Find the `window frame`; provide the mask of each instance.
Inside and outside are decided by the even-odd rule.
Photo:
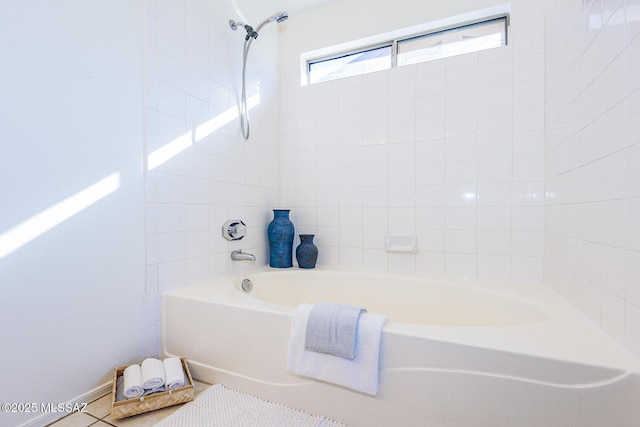
[[[301,54],[301,85],[315,84],[348,77],[338,77],[334,79],[311,81],[311,66],[317,63],[329,61],[387,46],[391,46],[390,68],[398,68],[398,43],[403,41],[436,34],[444,32],[499,20],[504,20],[504,44],[499,47],[507,47],[510,42],[509,32],[510,26],[510,11],[508,5],[504,5],[488,10],[480,11],[451,18],[421,25],[356,41]],[[364,75],[370,72],[364,72],[356,75]],[[402,66],[412,64],[403,64]]]

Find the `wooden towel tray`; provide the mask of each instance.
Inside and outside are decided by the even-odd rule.
[[[116,402],[116,386],[118,377],[122,376],[127,366],[115,367],[114,372],[112,391],[111,414],[112,419],[120,419],[183,403],[190,401],[194,399],[194,391],[193,380],[185,358],[180,358],[186,375],[185,379],[188,384],[178,388],[132,399],[124,400]]]

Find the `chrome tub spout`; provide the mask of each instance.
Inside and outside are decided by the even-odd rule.
[[[242,252],[242,250],[233,250],[231,253],[231,259],[235,261],[254,261],[257,259],[256,258],[253,254]]]

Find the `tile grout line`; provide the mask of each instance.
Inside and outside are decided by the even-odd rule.
[[[116,427],[115,425],[110,422],[110,421],[106,419],[111,416],[108,414],[103,417],[103,418],[98,420],[96,423],[90,425],[92,426],[98,423],[98,422],[102,422],[112,427]]]
[[[96,420],[87,427],[93,426],[102,421],[102,419],[101,419],[96,416],[92,414],[87,412],[86,414],[90,416]],[[55,426],[56,425],[52,426],[55,427]]]

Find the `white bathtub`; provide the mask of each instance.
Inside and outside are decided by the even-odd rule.
[[[640,366],[637,361],[544,285],[506,281],[442,281],[416,277],[314,270],[270,270],[222,279],[163,293],[162,343],[165,356],[183,356],[188,358],[194,377],[210,383],[220,383],[277,402],[342,421],[351,426],[492,426],[536,427],[565,426],[640,426]],[[390,320],[383,329],[379,394],[373,397],[338,386],[293,375],[285,370],[292,312],[299,303],[334,301],[366,306],[368,311],[387,315]],[[253,291],[242,292],[241,283],[246,277],[253,282]]]

